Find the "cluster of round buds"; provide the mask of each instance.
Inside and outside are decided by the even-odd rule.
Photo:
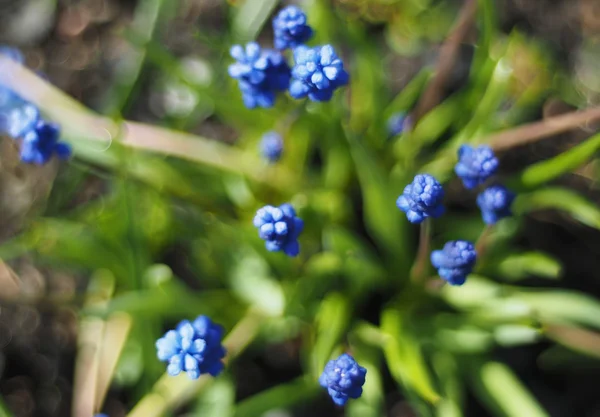
[[[327,389],[330,396],[336,405],[342,406],[345,405],[349,398],[355,399],[361,397],[366,377],[366,369],[358,365],[355,359],[348,354],[344,353],[336,359],[329,361],[319,379],[319,382],[322,387]]]
[[[231,49],[231,55],[237,62],[229,66],[229,75],[238,81],[244,103],[248,108],[263,107],[272,107],[275,102],[276,93],[288,89],[292,97],[298,99],[307,97],[313,101],[326,101],[331,100],[334,90],[348,83],[349,76],[331,44],[312,48],[304,45],[312,36],[313,30],[307,23],[307,18],[304,12],[296,6],[288,6],[280,11],[273,20],[274,38],[275,48],[279,50],[293,48],[294,65],[291,70],[280,51],[262,50],[254,41],[244,47],[237,45]],[[293,79],[290,84],[290,74]]]
[[[213,323],[208,317],[201,315],[192,322],[185,320],[179,323],[175,330],[170,330],[156,342],[158,360],[168,362],[167,371],[170,376],[175,376],[185,371],[190,379],[197,379],[200,375],[205,374],[216,376],[223,370],[224,366],[222,360],[226,353],[225,349],[222,345],[223,329],[220,325]]]

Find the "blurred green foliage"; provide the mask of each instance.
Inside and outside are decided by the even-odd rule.
[[[385,416],[384,378],[388,371],[419,416],[462,417],[468,390],[496,416],[549,416],[511,369],[491,357],[494,347],[530,344],[547,337],[568,350],[549,351],[547,361],[577,360],[587,364],[599,360],[598,344],[580,344],[577,338],[600,329],[600,301],[573,291],[519,286],[528,277],[563,280],[561,262],[542,251],[524,251],[516,245],[525,215],[552,208],[589,227],[600,229],[600,213],[596,205],[571,189],[544,185],[586,163],[595,155],[600,143],[598,134],[559,155],[523,169],[509,180],[520,193],[514,205],[515,217],[503,221],[484,236],[484,225],[475,210],[467,215],[453,212],[435,222],[431,246],[438,247],[451,238],[480,239],[487,252],[464,287],[442,287],[408,280],[418,248],[417,232],[394,206],[395,198],[417,172],[430,172],[446,183],[452,179],[456,150],[463,143],[484,144],[492,132],[522,123],[551,95],[580,106],[563,92],[571,91],[554,60],[536,41],[516,32],[505,36],[498,30],[493,0],[479,0],[477,13],[478,41],[466,82],[428,112],[409,131],[386,141],[385,122],[392,113],[412,110],[435,74],[434,67],[424,66],[397,94],[390,87],[391,77],[382,64],[392,54],[410,55],[447,37],[457,11],[452,1],[346,1],[338,8],[325,1],[312,1],[306,11],[320,41],[341,46],[352,84],[329,103],[296,103],[281,97],[273,110],[245,110],[233,81],[226,78],[228,45],[256,38],[267,22],[278,2],[248,0],[230,8],[231,26],[217,39],[199,29],[198,40],[207,42],[212,83],[203,86],[190,80],[180,62],[160,43],[160,29],[169,22],[175,2],[141,1],[127,37],[140,53],[132,57],[132,70],[107,93],[105,113],[118,123],[136,97],[138,77],[147,70],[172,78],[199,97],[196,109],[184,117],[164,119],[159,152],[140,136],[133,150],[115,136],[107,148],[83,134],[85,128],[59,111],[67,101],[57,89],[38,105],[65,126],[66,137],[74,146],[77,160],[64,168],[50,196],[45,213],[28,224],[21,234],[0,247],[4,262],[30,252],[36,254],[36,262],[89,278],[105,270],[114,280],[114,292],[104,303],[83,308],[80,316],[108,318],[119,312],[131,316],[133,324],[115,371],[113,383],[132,392],[130,417],[170,415],[182,404],[190,401],[194,415],[254,417],[273,409],[289,408],[323,394],[317,384],[317,377],[331,356],[349,350],[368,371],[364,395],[347,406],[347,416]],[[231,360],[249,343],[257,350],[277,342],[301,339],[304,375],[235,403],[235,378],[228,372],[214,380],[195,383],[162,376],[165,368],[155,358],[154,341],[176,321],[205,313],[232,331],[228,344]],[[257,207],[290,201],[306,223],[297,260],[266,251],[250,221]],[[197,125],[210,116],[239,133],[235,149],[192,134],[181,138],[173,131]],[[262,165],[255,155],[260,134],[275,127],[285,137],[285,155],[277,167]],[[107,191],[101,196],[71,210],[69,202],[89,177],[101,177]],[[369,32],[371,23],[383,24],[386,44],[375,42]],[[168,253],[177,255],[178,272],[166,265]],[[194,150],[183,158],[181,146],[190,143]]]

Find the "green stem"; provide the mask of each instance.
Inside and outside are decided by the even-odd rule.
[[[410,278],[413,283],[417,283],[423,280],[427,268],[427,264],[429,260],[430,247],[431,221],[428,217],[420,226],[420,231],[419,244],[416,258],[410,273]]]
[[[201,390],[211,382],[212,376],[204,375],[197,380],[190,380],[185,374],[174,377],[164,374],[155,384],[150,393],[144,396],[126,417],[159,417],[172,410],[186,403],[198,395]],[[238,356],[254,339],[260,326],[262,316],[251,309],[242,320],[238,322],[225,339],[223,343],[228,352],[227,363]]]

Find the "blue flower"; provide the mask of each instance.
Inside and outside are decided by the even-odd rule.
[[[456,174],[461,178],[464,185],[467,189],[471,189],[483,183],[497,171],[499,163],[492,149],[488,146],[483,145],[476,148],[467,145],[462,145],[458,151],[458,162],[455,167]]]
[[[60,128],[55,123],[48,123],[40,119],[34,128],[27,131],[22,138],[22,142],[20,155],[23,162],[41,165],[45,164],[55,153],[61,159],[67,159],[71,154],[71,149],[69,145],[65,143],[59,142]]]
[[[281,206],[275,207],[268,205],[258,210],[254,218],[253,223],[259,230],[259,236],[266,241],[265,246],[268,251],[283,251],[289,256],[296,256],[299,252],[298,236],[302,232],[304,224],[302,220],[296,216],[296,212],[290,204],[282,204]]]
[[[227,352],[221,343],[224,329],[219,325],[212,322],[208,317],[201,315],[192,322],[185,320],[179,323],[176,330],[170,330],[156,342],[158,360],[168,362],[167,373],[173,377],[185,371],[190,379],[196,379],[203,374],[209,374],[216,377],[225,368],[222,359]]]
[[[262,154],[268,162],[273,163],[280,159],[283,151],[283,141],[281,136],[276,132],[269,132],[264,134],[260,143],[260,149]]]
[[[110,417],[106,414],[100,413],[102,414],[97,414],[93,417]]]
[[[275,47],[281,50],[295,47],[308,41],[313,36],[313,30],[307,23],[307,19],[305,14],[298,6],[288,6],[280,11],[277,16],[273,19],[274,41]]]
[[[358,365],[353,357],[344,353],[336,359],[328,362],[322,374],[319,379],[319,383],[323,388],[327,388],[328,392],[336,405],[344,406],[350,397],[354,399],[361,397],[363,391],[362,387],[365,383],[366,369]]]
[[[0,129],[5,132],[10,136],[15,139],[21,138],[36,127],[40,119],[40,113],[37,107],[28,103],[23,103],[14,107],[6,109],[5,111],[0,111]]]
[[[428,174],[420,174],[415,176],[413,182],[405,187],[403,194],[399,196],[396,203],[398,208],[402,211],[406,213],[408,220],[412,223],[421,223],[428,217],[436,218],[441,216],[445,210],[442,204],[444,193],[442,186],[434,177]]]
[[[256,42],[249,42],[244,49],[241,45],[234,45],[229,52],[237,62],[229,66],[228,72],[230,76],[238,81],[244,103],[249,108],[261,107],[268,108],[274,105],[276,93],[287,89],[289,85],[290,69],[280,52],[269,50],[263,50]]]
[[[473,244],[467,241],[459,240],[447,242],[444,246],[442,250],[436,250],[431,252],[431,263],[438,271],[438,275],[445,280],[451,285],[462,285],[465,281],[468,274],[472,271],[476,261],[477,256]]]
[[[409,128],[410,122],[410,118],[403,112],[399,112],[393,114],[387,121],[387,130],[390,137],[396,136],[402,133]]]
[[[349,75],[344,69],[342,61],[336,54],[331,45],[318,46],[320,47],[311,48],[304,46],[300,46],[294,49],[294,55],[295,65],[292,69],[292,75],[293,79],[290,85],[290,93],[293,98],[299,99],[308,96],[311,101],[326,101],[330,100],[335,89],[347,84],[349,80]]]
[[[510,208],[515,196],[512,192],[502,185],[494,185],[487,188],[477,196],[477,203],[482,213],[482,217],[485,223],[490,225],[495,224],[498,220],[511,215],[511,210]]]

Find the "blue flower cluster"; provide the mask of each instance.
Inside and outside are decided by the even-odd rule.
[[[263,156],[269,163],[273,163],[278,161],[281,157],[283,150],[283,140],[281,136],[276,132],[271,131],[264,134],[260,143],[260,149]]]
[[[427,174],[420,174],[415,177],[412,183],[406,186],[403,192],[397,199],[397,205],[399,209],[406,213],[407,219],[412,223],[421,223],[428,217],[440,217],[444,211],[442,201],[444,194],[441,184],[433,177]],[[438,271],[439,276],[452,285],[462,285],[473,268],[477,257],[474,245],[468,241],[458,240],[446,243],[442,250],[433,251],[430,256],[432,264]],[[497,171],[499,163],[492,149],[486,145],[475,148],[464,144],[458,151],[458,162],[455,167],[455,171],[467,189],[474,188],[488,180]],[[493,225],[500,219],[511,215],[510,207],[515,197],[513,193],[501,185],[492,185],[482,191],[477,198],[477,203],[481,211],[484,222],[489,225]]]
[[[264,240],[267,251],[282,251],[289,256],[297,256],[299,252],[299,247],[298,238],[303,229],[304,224],[302,219],[296,216],[294,208],[289,204],[282,204],[281,206],[275,207],[268,205],[258,210],[254,218],[253,223],[259,230],[259,237]]]
[[[444,195],[444,191],[440,183],[432,176],[428,174],[420,174],[415,176],[413,182],[405,187],[403,194],[399,196],[396,203],[398,208],[402,211],[406,213],[407,219],[412,223],[420,223],[429,217],[437,218],[441,216],[445,210],[442,202]]]
[[[244,103],[249,108],[261,107],[265,108],[272,107],[275,101],[276,93],[288,89],[290,74],[290,69],[282,55],[278,51],[264,50],[255,42],[250,42],[244,47],[235,44],[230,51],[231,55],[237,62],[229,66],[229,75],[238,81]]]
[[[25,101],[8,88],[0,86],[0,132],[4,133],[13,138],[21,141],[20,157],[23,162],[42,165],[48,162],[55,153],[61,159],[68,159],[71,154],[71,148],[65,143],[59,142],[60,128],[55,124],[44,121],[41,117],[39,110],[33,105]],[[22,54],[17,49],[6,47],[0,47],[0,54],[22,64],[23,60]]]
[[[344,353],[336,359],[328,362],[319,380],[320,385],[328,390],[328,392],[335,404],[341,406],[345,405],[349,398],[355,399],[361,397],[366,376],[366,369],[358,365],[353,357]]]
[[[209,374],[216,377],[223,370],[224,366],[222,359],[226,355],[226,350],[222,345],[223,329],[220,325],[213,323],[208,317],[201,315],[192,322],[185,320],[179,323],[176,330],[170,330],[156,342],[158,360],[168,362],[167,371],[170,376],[175,376],[185,371],[190,379],[196,379],[203,374]]]
[[[462,285],[465,281],[468,274],[470,274],[475,264],[477,256],[473,244],[467,241],[459,240],[447,242],[444,246],[442,250],[436,250],[431,252],[431,263],[438,271],[439,276],[445,280],[451,285]]]
[[[455,167],[455,171],[462,180],[465,188],[470,189],[474,188],[484,183],[495,174],[499,166],[499,162],[490,146],[481,146],[474,148],[468,145],[464,145],[459,148],[458,155],[458,162]],[[510,208],[515,197],[513,193],[501,185],[491,185],[480,193],[477,198],[477,204],[481,211],[484,222],[489,225],[493,225],[503,218],[511,215],[511,210]]]
[[[484,222],[489,225],[495,224],[498,220],[511,215],[511,206],[515,196],[512,192],[502,185],[492,185],[479,194],[476,201],[481,211]]]
[[[308,96],[311,101],[326,101],[330,100],[333,94],[334,90],[347,84],[349,80],[349,75],[344,69],[342,61],[336,54],[331,45],[318,46],[320,47],[311,48],[304,46],[297,47],[294,51],[295,66],[292,70],[292,75],[293,79],[290,88],[290,95],[294,98],[299,99]]]
[[[280,11],[273,20],[275,47],[280,50],[294,47],[295,64],[291,70],[280,51],[264,50],[255,42],[248,43],[245,48],[237,44],[231,48],[231,56],[237,61],[229,67],[229,75],[238,81],[244,103],[249,108],[263,107],[268,108],[274,106],[276,94],[289,88],[291,97],[298,99],[306,97],[314,101],[330,101],[335,89],[347,84],[349,77],[340,58],[336,54],[331,44],[312,48],[307,47],[303,44],[312,37],[313,30],[307,23],[307,18],[303,11],[295,6],[288,6]]]
[[[307,23],[307,18],[304,12],[298,6],[288,6],[280,11],[277,16],[273,19],[274,41],[275,48],[281,50],[289,48],[293,48],[304,43],[310,39],[313,34],[313,30]]]
[[[476,148],[466,145],[462,145],[458,151],[458,162],[455,167],[455,172],[461,179],[466,189],[472,189],[481,184],[482,184],[496,172],[499,165],[498,159],[496,158],[492,149],[488,146],[483,145]]]

